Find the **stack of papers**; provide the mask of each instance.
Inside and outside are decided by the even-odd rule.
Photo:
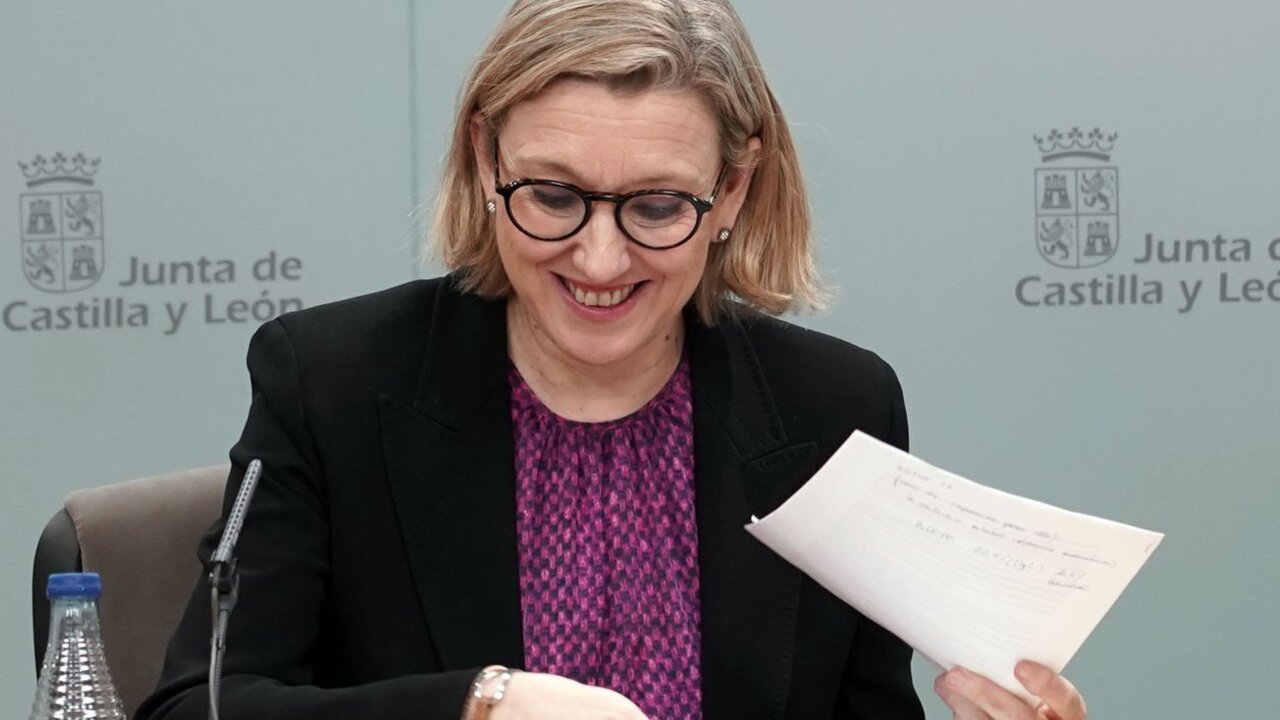
[[[1060,672],[1162,540],[1160,533],[1070,511],[989,488],[934,466],[857,431],[806,485],[770,515],[747,526],[749,532],[824,587],[897,636],[945,670],[958,665],[984,675],[1026,700],[1032,699],[1012,673],[1018,659],[1032,659]]]

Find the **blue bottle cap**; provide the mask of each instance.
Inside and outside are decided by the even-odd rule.
[[[83,572],[81,573],[55,573],[49,575],[46,594],[48,598],[83,597],[98,598],[101,594],[102,586],[100,576],[97,572]]]

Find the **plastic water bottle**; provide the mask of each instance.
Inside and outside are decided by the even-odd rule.
[[[123,706],[110,676],[103,648],[97,604],[101,591],[101,581],[98,573],[64,573],[49,575],[46,594],[52,602],[49,637],[30,720],[125,720]]]

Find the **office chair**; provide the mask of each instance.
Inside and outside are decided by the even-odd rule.
[[[55,572],[96,571],[103,577],[103,593],[99,606],[108,665],[129,717],[155,686],[160,673],[167,644],[203,571],[195,552],[201,535],[219,518],[228,465],[195,469],[72,492],[45,527],[35,553],[32,590],[35,667],[39,673],[48,641],[49,603],[45,595],[47,576]]]

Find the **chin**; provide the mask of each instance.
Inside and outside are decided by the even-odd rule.
[[[595,366],[606,366],[625,361],[638,355],[645,343],[629,333],[622,333],[614,337],[612,333],[593,333],[569,332],[553,339],[566,355],[583,364]]]

